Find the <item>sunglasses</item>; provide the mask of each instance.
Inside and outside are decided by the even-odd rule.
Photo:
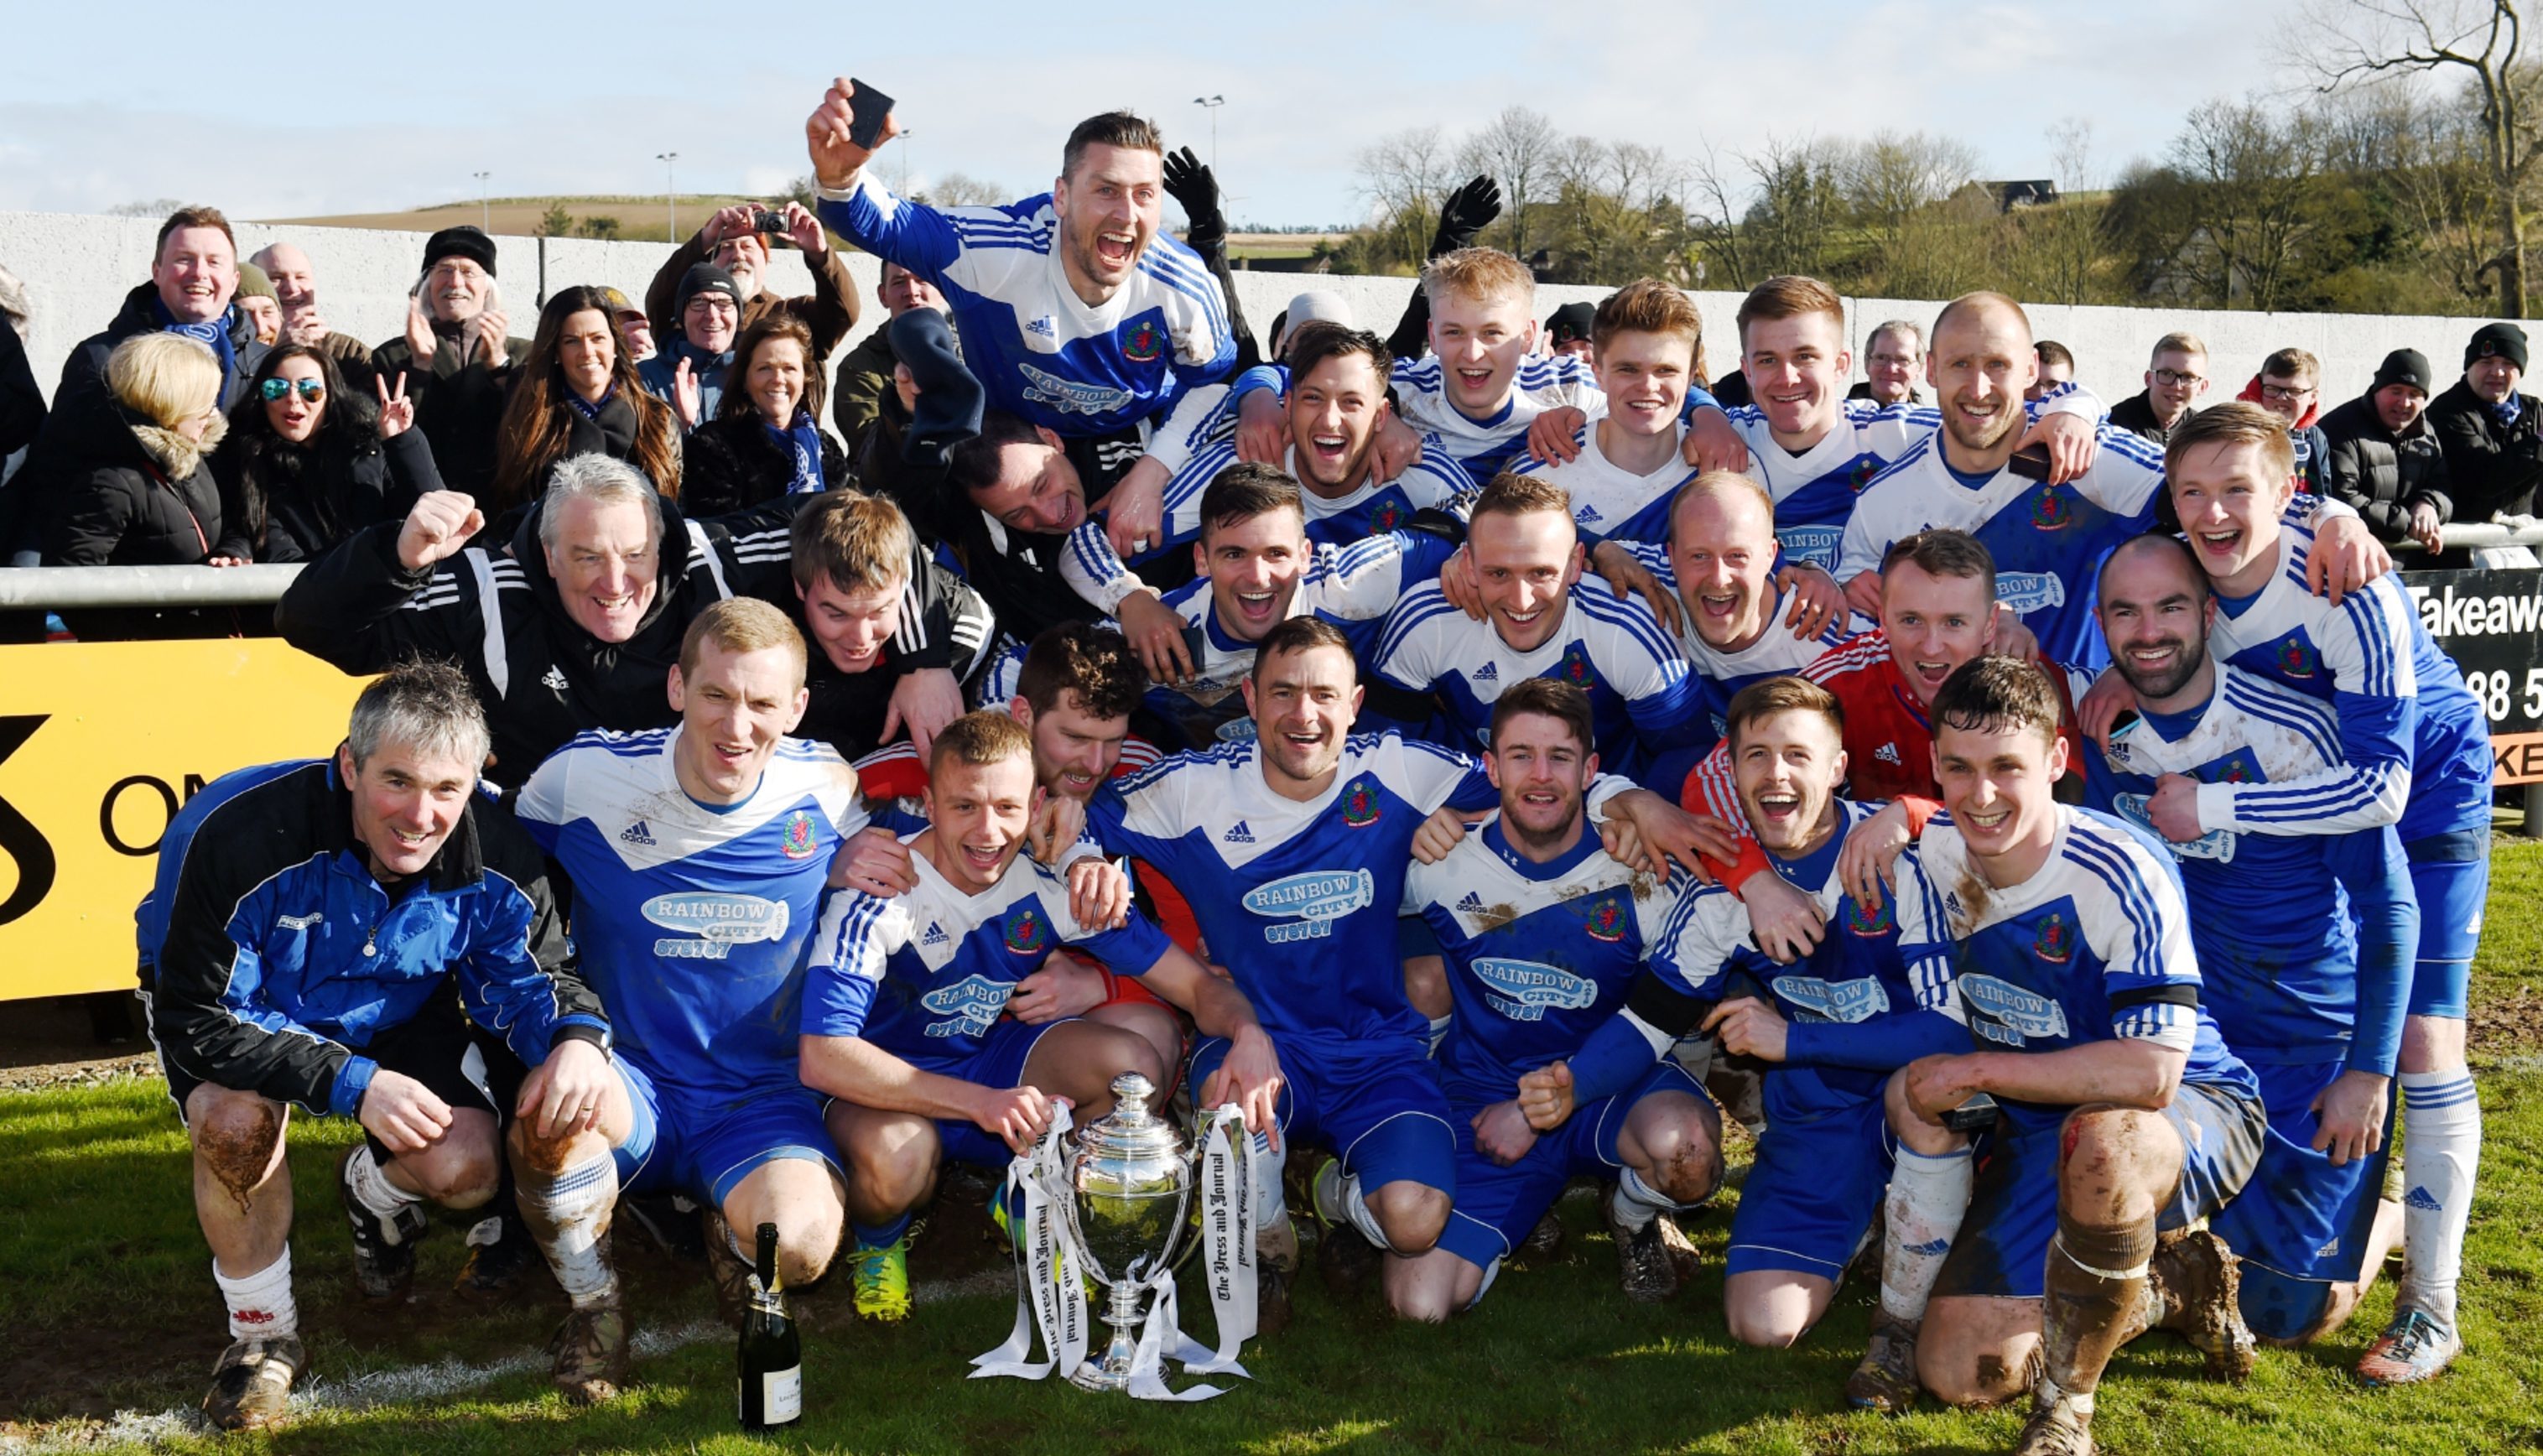
[[[279,401],[296,388],[302,400],[314,403],[324,398],[327,391],[322,380],[312,378],[295,381],[273,377],[263,380],[260,386],[262,397],[269,402]]]

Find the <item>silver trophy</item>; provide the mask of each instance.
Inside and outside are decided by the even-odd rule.
[[[1192,1152],[1173,1122],[1150,1114],[1147,1104],[1156,1089],[1138,1072],[1125,1072],[1112,1082],[1116,1111],[1078,1130],[1068,1172],[1070,1196],[1061,1204],[1068,1247],[1081,1270],[1111,1291],[1104,1319],[1114,1334],[1100,1358],[1087,1360],[1070,1376],[1075,1384],[1097,1392],[1128,1390],[1144,1309],[1161,1272],[1170,1268],[1186,1236],[1195,1174]]]

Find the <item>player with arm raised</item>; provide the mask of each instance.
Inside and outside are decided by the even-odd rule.
[[[2491,758],[2485,718],[2456,665],[2430,640],[2401,583],[2385,578],[2334,605],[2305,591],[2310,563],[2327,545],[2281,519],[2291,491],[2292,449],[2279,419],[2257,407],[2231,402],[2195,415],[2176,429],[2167,448],[2172,502],[2196,557],[2217,594],[2210,649],[2222,662],[2333,706],[2338,724],[2338,763],[2286,783],[2165,785],[2148,806],[2160,831],[2177,842],[2216,829],[2264,833],[2303,832],[2319,819],[2364,812],[2371,822],[2394,824],[2407,858],[2419,912],[2419,938],[2397,1076],[2410,1129],[2404,1147],[2406,1267],[2392,1324],[2360,1362],[2357,1374],[2371,1385],[2409,1383],[2439,1373],[2460,1349],[2454,1295],[2481,1143],[2480,1110],[2463,1048],[2469,970],[2478,943],[2488,884]]]
[[[1448,1225],[1430,1252],[1387,1265],[1387,1296],[1399,1316],[1435,1322],[1473,1305],[1575,1175],[1612,1184],[1604,1199],[1627,1296],[1650,1302],[1673,1296],[1696,1257],[1669,1215],[1710,1198],[1722,1174],[1719,1113],[1698,1084],[1668,1060],[1542,1136],[1523,1114],[1515,1095],[1523,1075],[1577,1052],[1585,1036],[1624,1005],[1684,880],[1658,885],[1607,855],[1585,821],[1583,795],[1597,772],[1586,696],[1570,683],[1535,677],[1512,685],[1495,704],[1487,768],[1500,795],[1500,810],[1436,863],[1416,865],[1406,878],[1403,909],[1424,918],[1438,938],[1456,1010],[1437,1061],[1457,1143],[1456,1199]]]
[[[2212,1223],[2241,1260],[2241,1306],[2247,1323],[2261,1340],[2291,1344],[2315,1340],[2344,1323],[2400,1234],[2401,1206],[2381,1197],[2394,1068],[2420,927],[2399,837],[2368,808],[2262,832],[2223,828],[2170,844],[2183,880],[2207,1006],[2228,1045],[2257,1075],[2272,1125],[2256,1179]],[[2339,762],[2338,722],[2330,706],[2218,660],[2207,649],[2215,599],[2190,550],[2178,537],[2150,534],[2122,544],[2103,570],[2098,610],[2116,670],[2129,686],[2134,719],[2114,729],[2108,750],[2088,746],[2086,803],[2153,828],[2148,803],[2166,789],[2195,793],[2197,784],[2277,784],[2319,775]]]
[[[894,196],[869,167],[874,151],[853,139],[853,85],[839,78],[806,122],[821,221],[855,245],[907,268],[942,291],[961,337],[963,359],[986,391],[989,404],[1063,436],[1080,473],[1103,491],[1138,456],[1140,424],[1170,408],[1181,391],[1226,374],[1237,350],[1221,286],[1194,251],[1163,232],[1164,148],[1156,125],[1122,111],[1090,117],[1071,130],[1051,192],[1002,206],[938,209]],[[896,117],[886,116],[877,147],[900,133]]]
[[[1869,1352],[1846,1386],[1855,1406],[1901,1411],[1923,1386],[1953,1405],[1997,1404],[2033,1389],[2038,1401],[2017,1449],[2029,1456],[2090,1452],[2093,1394],[2113,1351],[2148,1328],[2178,1328],[2207,1355],[2210,1370],[2237,1379],[2250,1369],[2250,1338],[2237,1313],[2233,1264],[2204,1233],[2158,1241],[2215,1212],[2248,1183],[2268,1127],[2254,1075],[2226,1049],[2206,1012],[2180,888],[2164,851],[2117,819],[2056,804],[2049,789],[2067,768],[2056,695],[2040,667],[1995,655],[1958,669],[1934,700],[1935,769],[1950,816],[1929,826],[1917,851],[1957,946],[1956,988],[1978,1050],[1920,1058],[1892,1076],[1887,1096],[1900,1151],[1887,1206],[1882,1304]],[[1968,1136],[1954,1123],[1983,1109],[1982,1092],[1996,1105],[1989,1154],[1973,1180]]]
[[[1202,1030],[1234,1047],[1198,1099],[1203,1108],[1240,1101],[1255,1124],[1268,1127],[1279,1081],[1276,1056],[1240,993],[1170,942],[1136,910],[1119,926],[1088,926],[1073,914],[1067,882],[1021,852],[1040,801],[1031,731],[1008,715],[983,709],[958,721],[933,744],[925,802],[930,825],[907,840],[916,887],[888,900],[851,891],[831,898],[814,941],[802,1017],[801,1068],[805,1084],[830,1097],[826,1121],[847,1168],[856,1309],[888,1322],[907,1317],[907,1233],[913,1211],[929,1197],[941,1160],[1000,1167],[1042,1135],[1052,1099],[1065,1099],[1091,1118],[1110,1111],[1112,1079],[1134,1069],[1162,1088],[1173,1071],[1138,1034],[1079,1018],[1029,1021],[1007,1015],[1022,983],[1063,946],[1080,947],[1193,1013]]]

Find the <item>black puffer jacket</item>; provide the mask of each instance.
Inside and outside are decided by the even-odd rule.
[[[86,450],[116,427],[117,408],[105,382],[106,369],[115,347],[130,337],[161,330],[155,285],[145,281],[128,292],[120,310],[106,329],[79,344],[67,358],[51,401],[50,414],[22,467],[0,494],[0,561],[11,549],[34,549],[46,540],[57,498],[79,482]],[[236,364],[225,378],[216,406],[224,415],[238,401],[268,352],[245,314],[233,304],[226,318]]]
[[[2355,508],[2378,538],[2393,542],[2406,538],[2415,506],[2424,501],[2433,506],[2441,523],[2453,517],[2446,463],[2436,436],[2425,415],[2398,436],[2383,424],[2370,394],[2347,402],[2323,418],[2319,424],[2330,445],[2325,483],[2331,495]]]
[[[2476,395],[2465,380],[2460,379],[2428,405],[2426,418],[2441,445],[2448,476],[2448,487],[2456,520],[2483,522],[2502,514],[2532,514],[2537,482],[2543,479],[2543,401],[2532,395],[2519,396],[2522,409],[2514,423],[2501,426],[2489,404]]]
[[[136,566],[198,565],[213,557],[247,557],[246,541],[224,530],[219,489],[206,457],[226,424],[215,418],[200,444],[154,424],[118,405],[109,405],[113,413],[66,444],[73,482],[55,496],[41,556],[45,566]],[[160,611],[144,608],[65,612],[66,623],[81,640],[227,636],[236,630],[236,615],[226,609]]]
[[[795,471],[790,449],[773,437],[756,412],[725,416],[708,421],[685,437],[680,499],[685,509],[696,514],[717,514],[744,508],[787,494]],[[836,489],[851,482],[846,457],[837,439],[825,430],[818,430],[823,489]]]
[[[401,521],[421,495],[442,489],[429,444],[420,429],[410,428],[384,442],[377,437],[370,414],[354,407],[349,428],[327,432],[300,446],[246,424],[234,429],[210,459],[222,492],[223,515],[233,534],[249,544],[257,562],[299,563],[323,555],[361,528],[387,521]]]

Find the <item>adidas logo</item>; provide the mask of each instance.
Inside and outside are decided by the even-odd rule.
[[[1951,1247],[1950,1240],[1938,1238],[1929,1242],[1905,1247],[1901,1251],[1907,1254],[1922,1257],[1933,1257],[1947,1253]]]
[[[931,921],[923,935],[920,943],[922,947],[931,947],[945,944],[949,938],[940,923]]]
[[[1576,520],[1581,524],[1589,524],[1603,519],[1602,514],[1592,505],[1583,503],[1576,513]]]
[[[1497,664],[1488,661],[1473,671],[1472,678],[1477,681],[1498,681]]]
[[[1457,904],[1456,909],[1461,912],[1480,913],[1485,907],[1478,892],[1470,890]]]
[[[2319,1259],[2329,1259],[2338,1257],[2341,1242],[2339,1238],[2335,1237],[2315,1251],[2315,1257]]]
[[[647,847],[655,847],[656,842],[651,834],[649,826],[646,821],[640,819],[623,830],[619,837],[621,841],[633,845]]]
[[[1042,316],[1030,321],[1026,326],[1026,332],[1048,338],[1055,338],[1055,320],[1048,316]]]
[[[568,689],[569,684],[560,667],[552,664],[546,673],[540,679],[541,685],[562,696]]]
[[[1885,742],[1874,754],[1875,760],[1894,765],[1902,764],[1901,756],[1894,743]]]
[[[1252,844],[1256,842],[1246,821],[1240,820],[1222,836],[1222,842],[1233,844]]]
[[[2403,1200],[2407,1207],[2429,1211],[2442,1211],[2442,1205],[2425,1187],[2414,1186]]]

